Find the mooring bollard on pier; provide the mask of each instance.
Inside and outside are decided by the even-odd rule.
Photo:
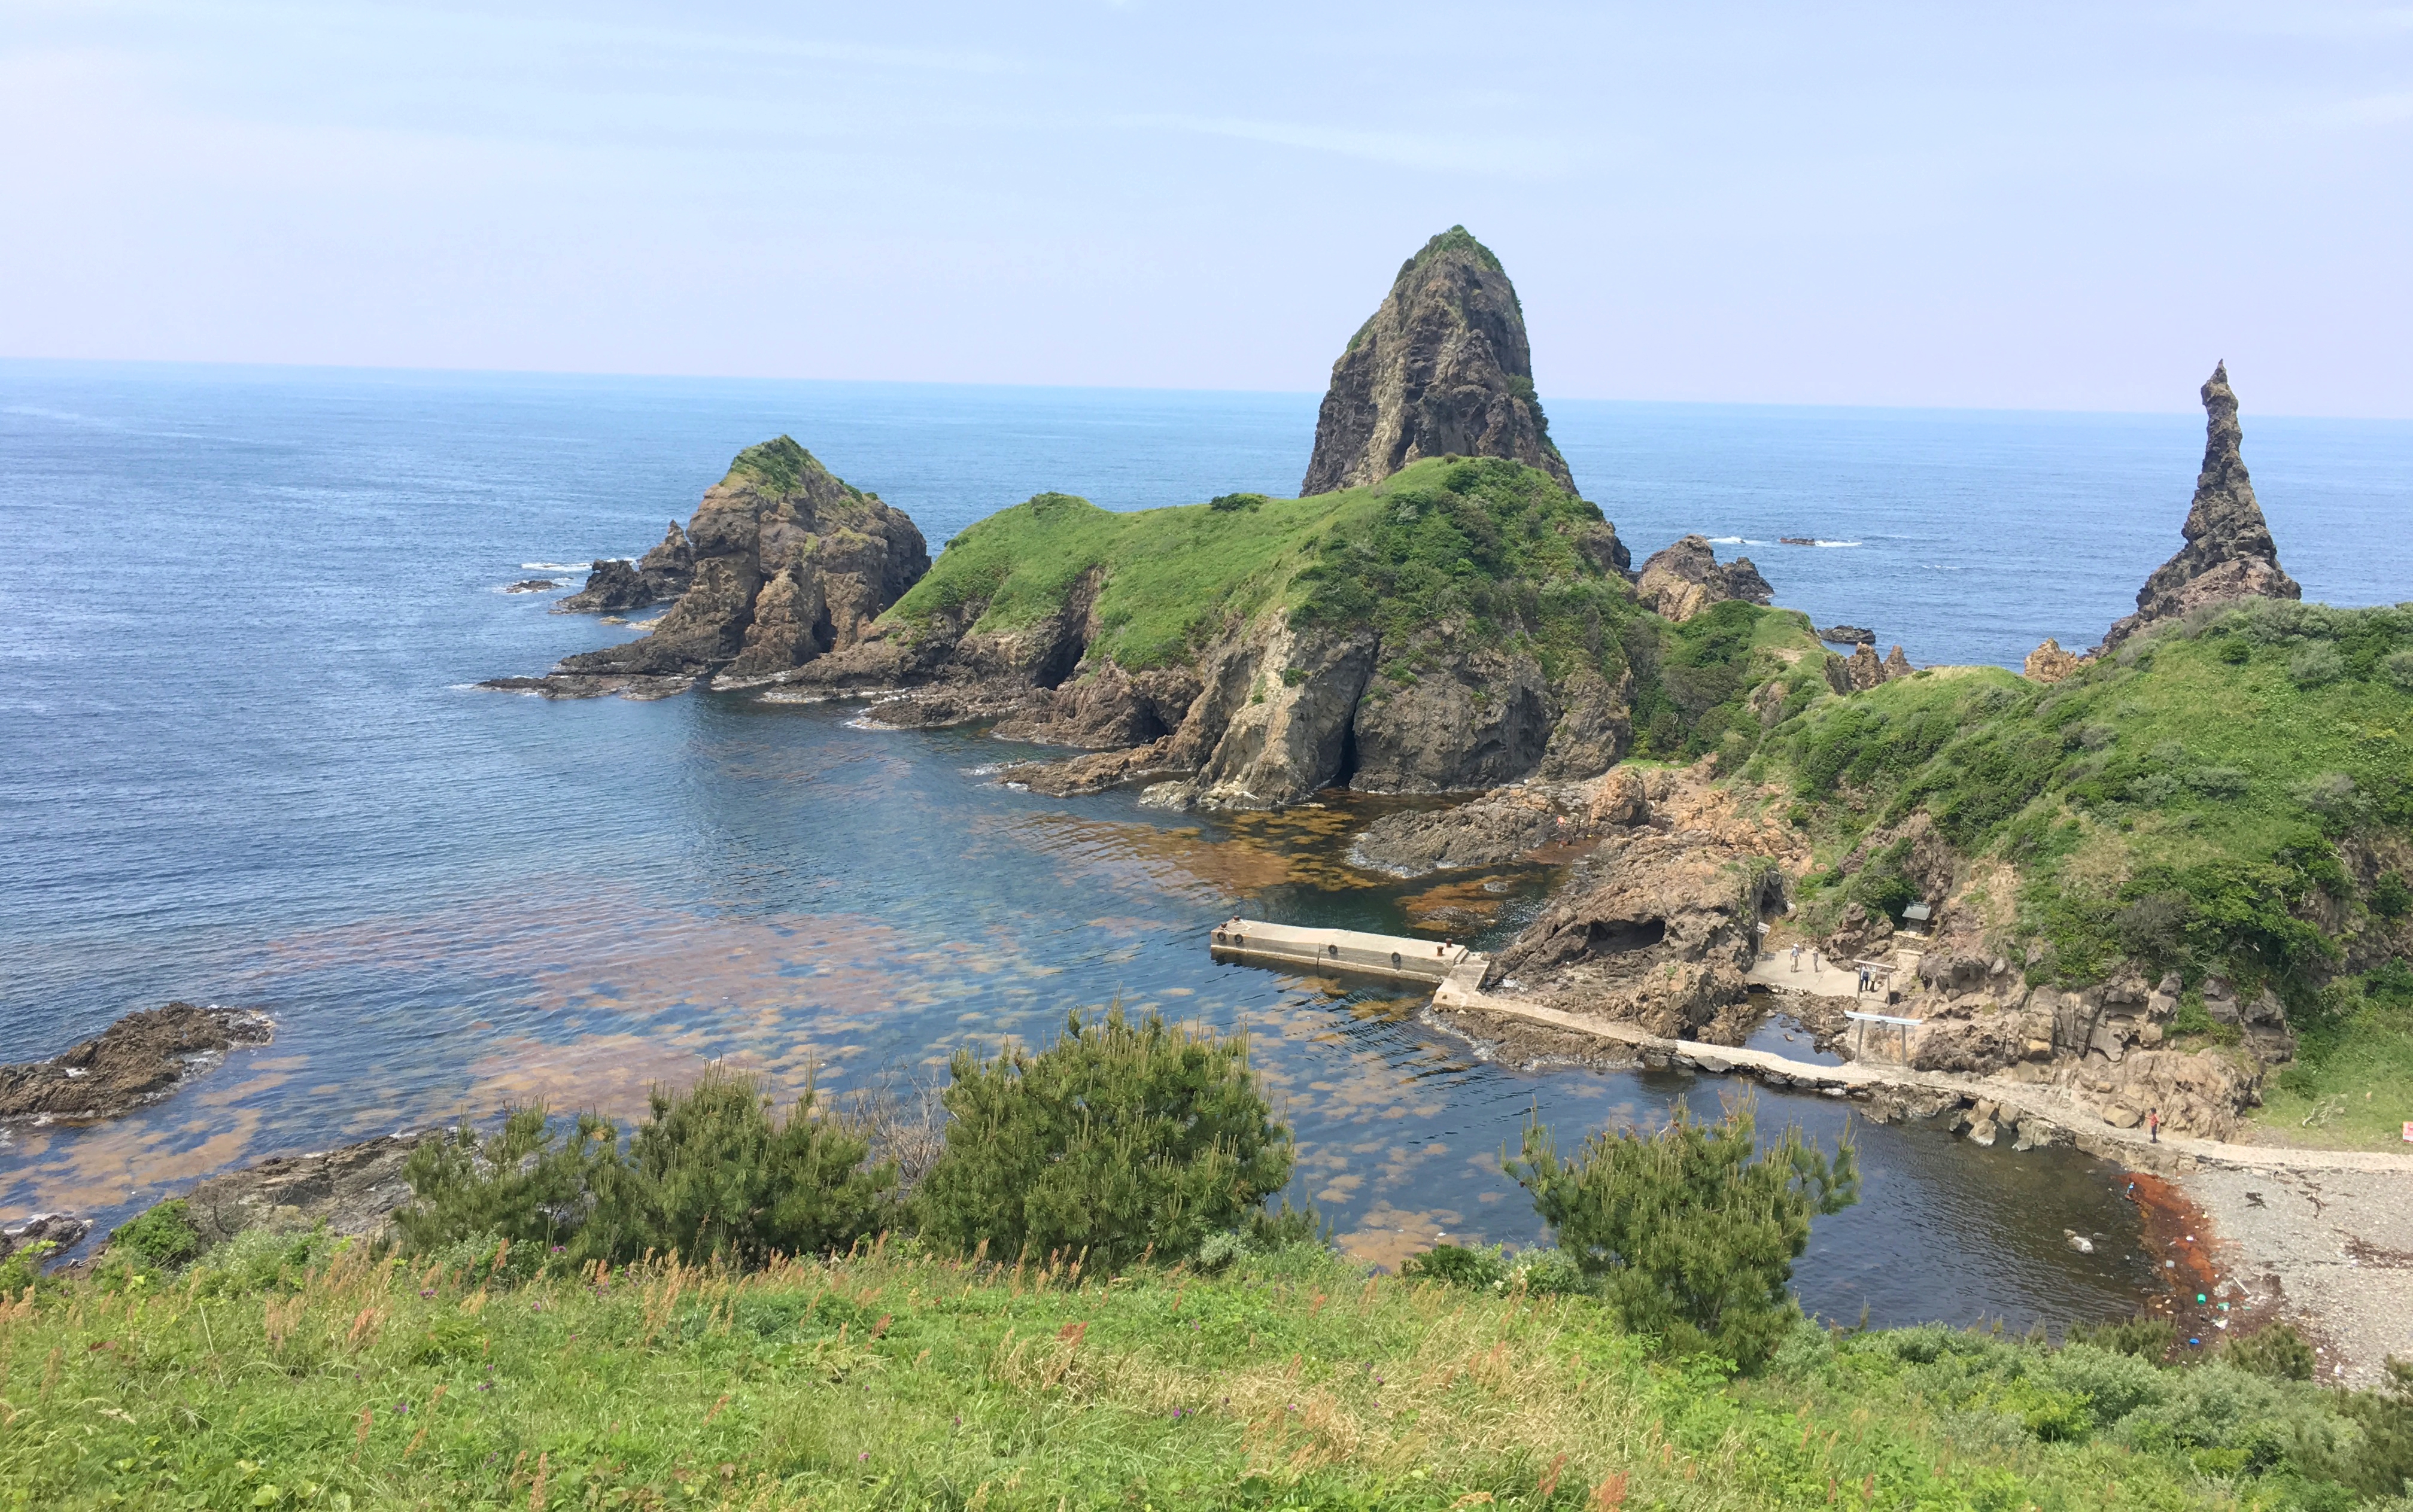
[[[1455,943],[1341,929],[1308,927],[1234,918],[1211,931],[1209,946],[1212,955],[1251,964],[1353,973],[1436,986],[1469,962],[1480,968],[1486,957]]]

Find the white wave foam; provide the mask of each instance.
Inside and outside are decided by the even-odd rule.
[[[592,568],[592,562],[571,563],[562,563],[536,561],[519,563],[520,571],[534,571],[576,572],[589,571]]]
[[[1737,544],[1743,543],[1744,538],[1739,536],[1724,536],[1704,538],[1710,542],[1715,544]]]
[[[1813,538],[1812,544],[1821,548],[1852,548],[1863,546],[1866,542],[1858,541],[1834,541]]]

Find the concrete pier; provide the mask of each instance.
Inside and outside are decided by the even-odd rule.
[[[1436,985],[1471,965],[1478,982],[1488,957],[1449,942],[1339,929],[1309,927],[1235,918],[1212,930],[1209,952],[1217,957],[1253,964],[1353,973],[1423,985]]]

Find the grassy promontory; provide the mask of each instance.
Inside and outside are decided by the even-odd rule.
[[[2413,1074],[2413,607],[2350,609],[2254,600],[2167,628],[2062,683],[2043,687],[1996,668],[1938,668],[1845,698],[1821,700],[1779,725],[1739,768],[1742,780],[1781,786],[1791,819],[1810,834],[1823,866],[1801,891],[1815,918],[1851,900],[1896,913],[1917,896],[1916,820],[1963,859],[1964,910],[1982,923],[1986,947],[2022,963],[2031,985],[2084,986],[2130,965],[2153,979],[2176,971],[2190,994],[2172,1025],[2184,1043],[2218,1044],[2235,1031],[2204,1016],[2195,989],[2208,973],[2226,974],[2248,999],[2266,986],[2278,995],[2300,1039],[2299,1056],[2267,1096],[2266,1119],[2361,1142],[2396,1142],[2403,1104],[2364,1094],[2401,1088]]]
[[[403,1262],[314,1238],[253,1232],[176,1279],[52,1286],[0,1320],[0,1499],[16,1507],[1392,1507],[2344,1508],[2404,1469],[2384,1451],[2406,1412],[2220,1362],[2178,1371],[2094,1344],[2064,1347],[1938,1328],[1860,1334],[1801,1324],[1757,1376],[1735,1377],[1716,1360],[1657,1356],[1593,1297],[1366,1275],[1311,1242],[1234,1255],[1213,1275],[1147,1266],[1105,1278],[1063,1264],[1011,1266],[941,1259],[893,1241],[844,1258],[733,1272],[647,1262],[606,1271],[479,1243]]]
[[[1376,484],[1297,499],[1238,493],[1194,505],[1117,513],[1073,496],[1046,493],[979,521],[950,541],[929,572],[882,617],[892,623],[994,635],[1016,632],[1059,613],[1088,586],[1098,633],[1084,648],[1085,667],[1109,659],[1130,672],[1192,663],[1221,638],[1270,612],[1298,626],[1371,626],[1384,650],[1377,686],[1408,687],[1443,659],[1476,646],[1532,654],[1554,685],[1587,672],[1616,687],[1630,673],[1636,754],[1674,758],[1717,749],[1729,730],[1758,729],[1740,703],[1751,689],[1792,673],[1805,702],[1826,657],[1803,615],[1732,603],[1677,626],[1642,607],[1614,562],[1616,533],[1596,506],[1561,489],[1545,472],[1499,459],[1429,458]]]

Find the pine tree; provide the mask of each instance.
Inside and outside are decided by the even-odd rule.
[[[1767,1358],[1799,1315],[1788,1287],[1792,1263],[1806,1248],[1813,1216],[1838,1212],[1858,1200],[1859,1183],[1853,1146],[1841,1142],[1831,1163],[1793,1125],[1763,1153],[1756,1151],[1754,1101],[1746,1095],[1715,1124],[1696,1122],[1680,1104],[1672,1123],[1656,1134],[1606,1130],[1592,1135],[1571,1162],[1559,1161],[1550,1131],[1533,1122],[1523,1136],[1522,1159],[1506,1163],[1507,1171],[1533,1194],[1537,1212],[1556,1232],[1558,1242],[1618,1309],[1629,1330],[1657,1337],[1675,1353],[1715,1353],[1748,1370]]]
[[[1166,1259],[1192,1254],[1206,1237],[1238,1226],[1288,1181],[1293,1160],[1291,1134],[1272,1118],[1248,1067],[1244,1036],[1219,1038],[1169,1026],[1154,1013],[1133,1025],[1117,1005],[1096,1023],[1072,1014],[1060,1040],[1036,1056],[1017,1047],[986,1061],[962,1051],[953,1060],[945,1147],[914,1198],[923,1235],[941,1246],[968,1252],[985,1239],[991,1255],[1087,1253],[1088,1266],[1110,1269],[1131,1263],[1149,1250]]]

